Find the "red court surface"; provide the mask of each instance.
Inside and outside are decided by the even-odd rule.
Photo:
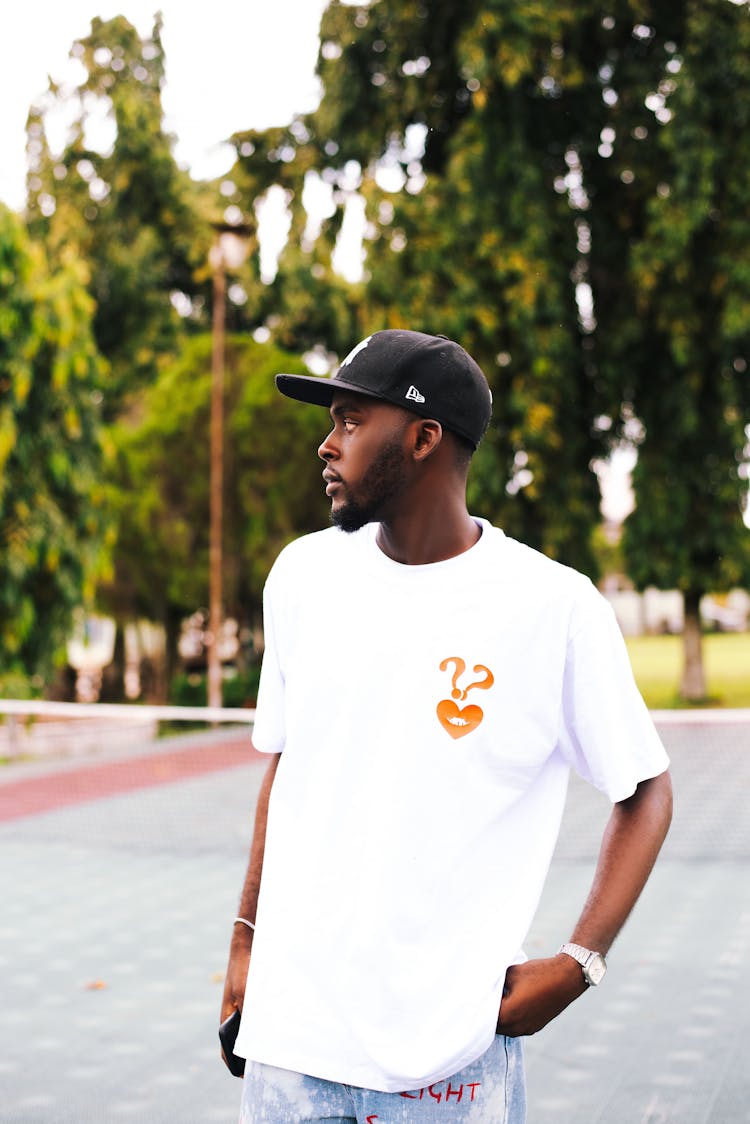
[[[15,780],[0,785],[0,822],[5,822],[135,790],[173,782],[228,768],[236,767],[263,760],[263,755],[255,751],[249,737],[222,742],[211,740],[186,748],[97,763]]]

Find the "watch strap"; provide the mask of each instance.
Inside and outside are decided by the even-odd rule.
[[[558,952],[564,953],[571,957],[581,965],[586,983],[594,986],[599,983],[606,970],[606,961],[602,954],[575,943],[570,942],[562,944]],[[593,961],[599,961],[596,979],[589,974],[589,967]]]

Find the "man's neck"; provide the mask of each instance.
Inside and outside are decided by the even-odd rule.
[[[414,512],[408,516],[400,516],[380,523],[376,538],[377,545],[391,559],[405,565],[424,565],[444,561],[461,554],[472,548],[481,536],[482,530],[464,507],[460,512],[442,511],[438,514],[433,512],[428,515]]]

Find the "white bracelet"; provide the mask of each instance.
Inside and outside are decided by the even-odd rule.
[[[242,917],[237,916],[232,924],[241,923],[248,927],[250,930],[255,931],[256,927],[254,923]]]

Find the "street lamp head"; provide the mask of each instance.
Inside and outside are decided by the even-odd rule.
[[[216,236],[209,254],[209,260],[213,270],[238,270],[244,262],[249,249],[249,240],[254,231],[251,225],[243,223],[232,224],[224,222],[211,224]]]

